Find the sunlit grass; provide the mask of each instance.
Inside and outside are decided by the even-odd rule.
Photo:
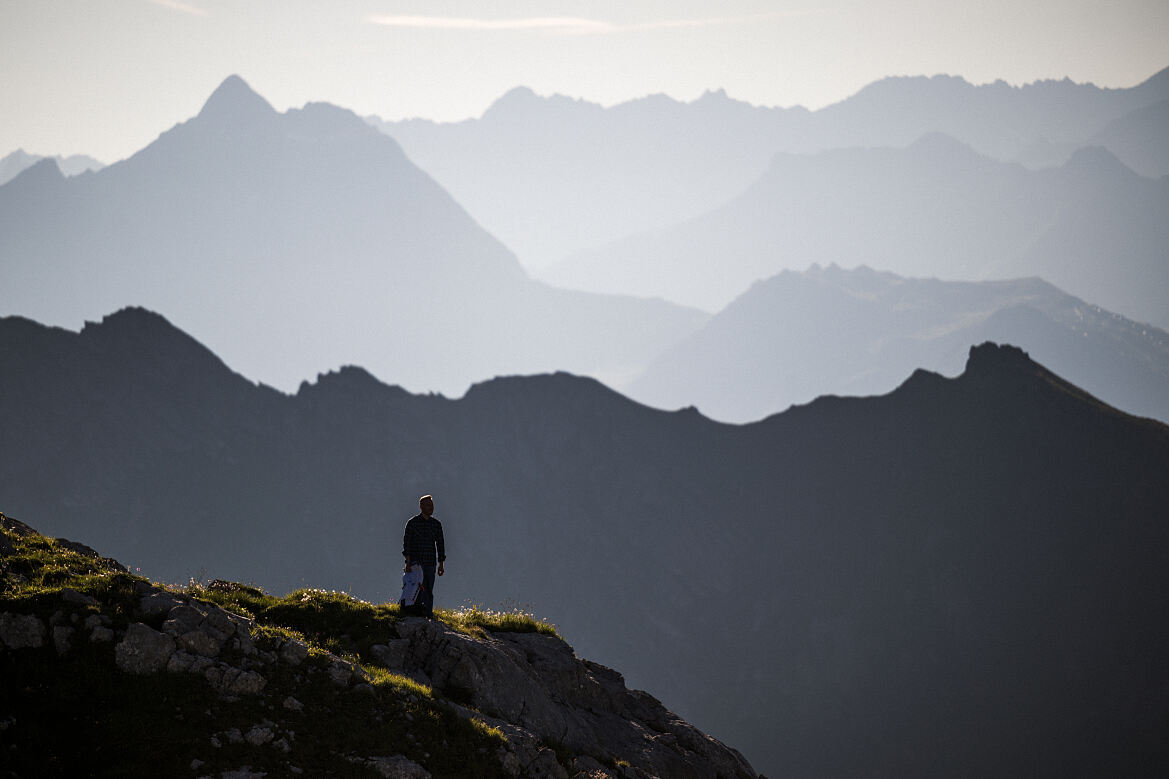
[[[433,699],[433,689],[429,686],[420,683],[411,678],[376,665],[362,665],[369,677],[369,683],[377,689],[391,689],[402,694],[413,694],[422,698]]]
[[[495,610],[476,605],[472,605],[458,610],[436,610],[436,614],[443,622],[464,633],[475,633],[477,629],[498,632],[530,632],[553,636],[560,638],[556,626],[546,620],[537,618],[531,613],[518,608],[509,610]]]
[[[207,752],[208,737],[229,723],[256,722],[279,710],[281,700],[296,698],[296,738],[288,755],[275,749],[246,755],[254,769],[281,776],[290,763],[304,767],[306,775],[375,775],[356,765],[342,774],[333,773],[340,754],[383,754],[390,747],[439,776],[505,776],[499,762],[484,758],[508,743],[503,731],[469,715],[462,700],[377,664],[370,647],[400,638],[396,626],[404,618],[396,603],[373,604],[343,592],[305,588],[277,597],[256,586],[220,581],[206,583],[190,581],[187,585],[152,585],[253,618],[252,639],[260,652],[277,652],[286,640],[305,644],[309,658],[300,667],[277,661],[265,666],[266,686],[262,697],[220,697],[200,676],[168,673],[138,677],[117,671],[112,643],[77,640],[63,660],[53,651],[1,653],[0,700],[14,700],[22,713],[21,775],[79,775],[123,775],[106,771],[112,764],[129,775],[181,775],[193,752],[226,770],[243,747],[227,743],[217,752]],[[48,537],[3,530],[4,557],[0,557],[0,610],[37,615],[44,623],[61,611],[76,624],[89,613],[109,616],[116,631],[137,620],[160,630],[165,613],[143,618],[140,601],[151,583],[144,577],[116,569],[110,562],[82,554]],[[366,695],[336,684],[324,670],[339,659],[353,663],[374,694]],[[479,630],[523,623],[481,613],[448,612],[447,620]],[[69,722],[84,722],[87,741],[72,733],[65,742],[56,738],[65,711]],[[106,746],[146,729],[150,738],[136,738],[132,751],[110,751]],[[96,605],[63,593],[67,588],[97,600]]]

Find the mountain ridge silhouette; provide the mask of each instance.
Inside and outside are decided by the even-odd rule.
[[[1164,765],[1167,699],[1146,681],[1169,662],[1169,634],[1155,618],[1169,588],[1166,576],[1169,426],[1115,411],[1066,384],[1010,346],[976,346],[958,378],[917,371],[891,393],[871,398],[825,397],[746,426],[715,423],[690,410],[666,412],[643,407],[593,380],[562,374],[491,379],[456,400],[386,389],[359,369],[338,370],[290,396],[176,357],[138,355],[140,339],[168,344],[158,319],[133,311],[77,334],[11,318],[0,320],[0,371],[18,377],[0,398],[0,430],[11,457],[0,460],[0,487],[13,514],[38,517],[42,529],[139,562],[151,575],[182,581],[202,567],[218,578],[263,575],[265,587],[325,586],[380,600],[394,587],[396,544],[419,493],[434,493],[448,537],[448,563],[438,601],[521,602],[556,619],[581,653],[616,667],[697,726],[739,746],[754,766],[770,774],[827,775],[994,773],[1090,772]]]

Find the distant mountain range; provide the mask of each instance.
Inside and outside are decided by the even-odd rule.
[[[1014,88],[1003,82],[975,86],[957,77],[894,77],[873,83],[846,100],[816,111],[755,107],[713,91],[688,104],[658,94],[608,108],[561,96],[541,97],[522,87],[505,94],[479,118],[450,123],[415,120],[387,122],[371,116],[367,120],[399,141],[408,155],[442,184],[486,228],[514,250],[528,267],[543,269],[579,251],[597,247],[635,233],[662,228],[708,211],[748,187],[776,153],[807,154],[836,148],[905,146],[930,133],[946,133],[989,157],[1041,166],[1060,165],[1084,145],[1103,145],[1144,176],[1158,177],[1169,173],[1169,122],[1157,105],[1169,99],[1168,68],[1130,89],[1106,89],[1064,81],[1045,81]]]
[[[20,173],[46,157],[42,155],[29,154],[22,149],[17,150],[0,159],[0,185],[6,183]],[[73,176],[88,171],[96,171],[106,166],[101,162],[86,155],[73,155],[66,157],[58,155],[53,158],[64,176]]]
[[[1048,141],[1040,141],[1016,156],[1016,160],[1031,168],[1054,167],[1064,164],[1080,148],[1087,146],[1100,146],[1110,151],[1128,167],[1144,176],[1158,178],[1169,174],[1169,99],[1141,107],[1113,121],[1085,141],[1056,143]]]
[[[970,345],[989,341],[1017,343],[1052,370],[1120,409],[1169,423],[1169,333],[1124,318],[1066,294],[1037,278],[991,282],[956,282],[901,277],[888,272],[815,266],[802,273],[788,271],[756,284],[710,320],[703,328],[663,354],[624,389],[631,397],[665,409],[695,404],[702,413],[724,421],[747,422],[825,394],[868,395],[887,393],[919,366],[952,376],[962,370]]]
[[[918,370],[887,396],[858,399],[824,398],[748,426],[719,425],[690,410],[668,414],[633,403],[589,379],[563,374],[499,379],[477,385],[460,400],[408,394],[354,367],[323,376],[291,396],[252,384],[158,315],[128,308],[76,333],[13,317],[0,320],[0,448],[0,491],[11,514],[36,518],[43,531],[92,545],[165,579],[253,577],[277,592],[307,583],[383,600],[397,592],[400,531],[422,492],[433,492],[447,535],[449,559],[437,592],[440,604],[514,602],[553,618],[580,653],[623,669],[632,686],[644,687],[699,726],[739,746],[757,768],[773,776],[1158,775],[1169,769],[1169,695],[1161,681],[1169,664],[1169,632],[1165,620],[1169,542],[1169,427],[1115,411],[1008,346],[979,345],[957,379]]]
[[[280,114],[234,75],[218,88],[196,117],[172,128],[134,156],[87,176],[65,179],[51,160],[40,161],[0,188],[0,283],[4,311],[71,327],[125,305],[145,305],[166,312],[255,379],[291,390],[304,377],[351,362],[417,389],[458,393],[485,376],[566,368],[611,379],[632,374],[649,358],[698,326],[706,315],[659,301],[557,290],[528,278],[511,252],[474,222],[442,188],[406,158],[396,143],[348,111],[321,103]]]
[[[780,154],[755,184],[721,207],[670,228],[640,234],[576,256],[541,275],[552,283],[596,291],[627,290],[717,311],[756,281],[785,269],[800,270],[812,263],[868,266],[905,275],[967,280],[1039,276],[1068,292],[1130,318],[1169,329],[1169,178],[1154,180],[1138,176],[1102,148],[1081,149],[1061,168],[1036,171],[990,159],[946,135],[929,134],[906,148],[843,148],[811,155]]]

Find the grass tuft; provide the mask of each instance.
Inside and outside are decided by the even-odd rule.
[[[544,619],[538,619],[531,613],[517,608],[510,610],[491,610],[478,605],[472,605],[459,610],[437,610],[436,614],[444,623],[461,632],[474,635],[480,631],[536,633],[562,638],[555,625]]]

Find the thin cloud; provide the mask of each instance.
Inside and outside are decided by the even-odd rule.
[[[148,0],[153,4],[190,15],[203,16],[208,15],[205,10],[177,0]]]
[[[368,17],[367,21],[373,24],[391,27],[422,29],[470,31],[530,31],[560,34],[608,34],[660,29],[683,28],[694,28],[755,22],[784,17],[810,15],[818,11],[804,12],[774,12],[754,15],[665,20],[631,24],[616,24],[598,20],[579,17],[534,17],[503,19],[491,19],[410,15],[375,15]]]

